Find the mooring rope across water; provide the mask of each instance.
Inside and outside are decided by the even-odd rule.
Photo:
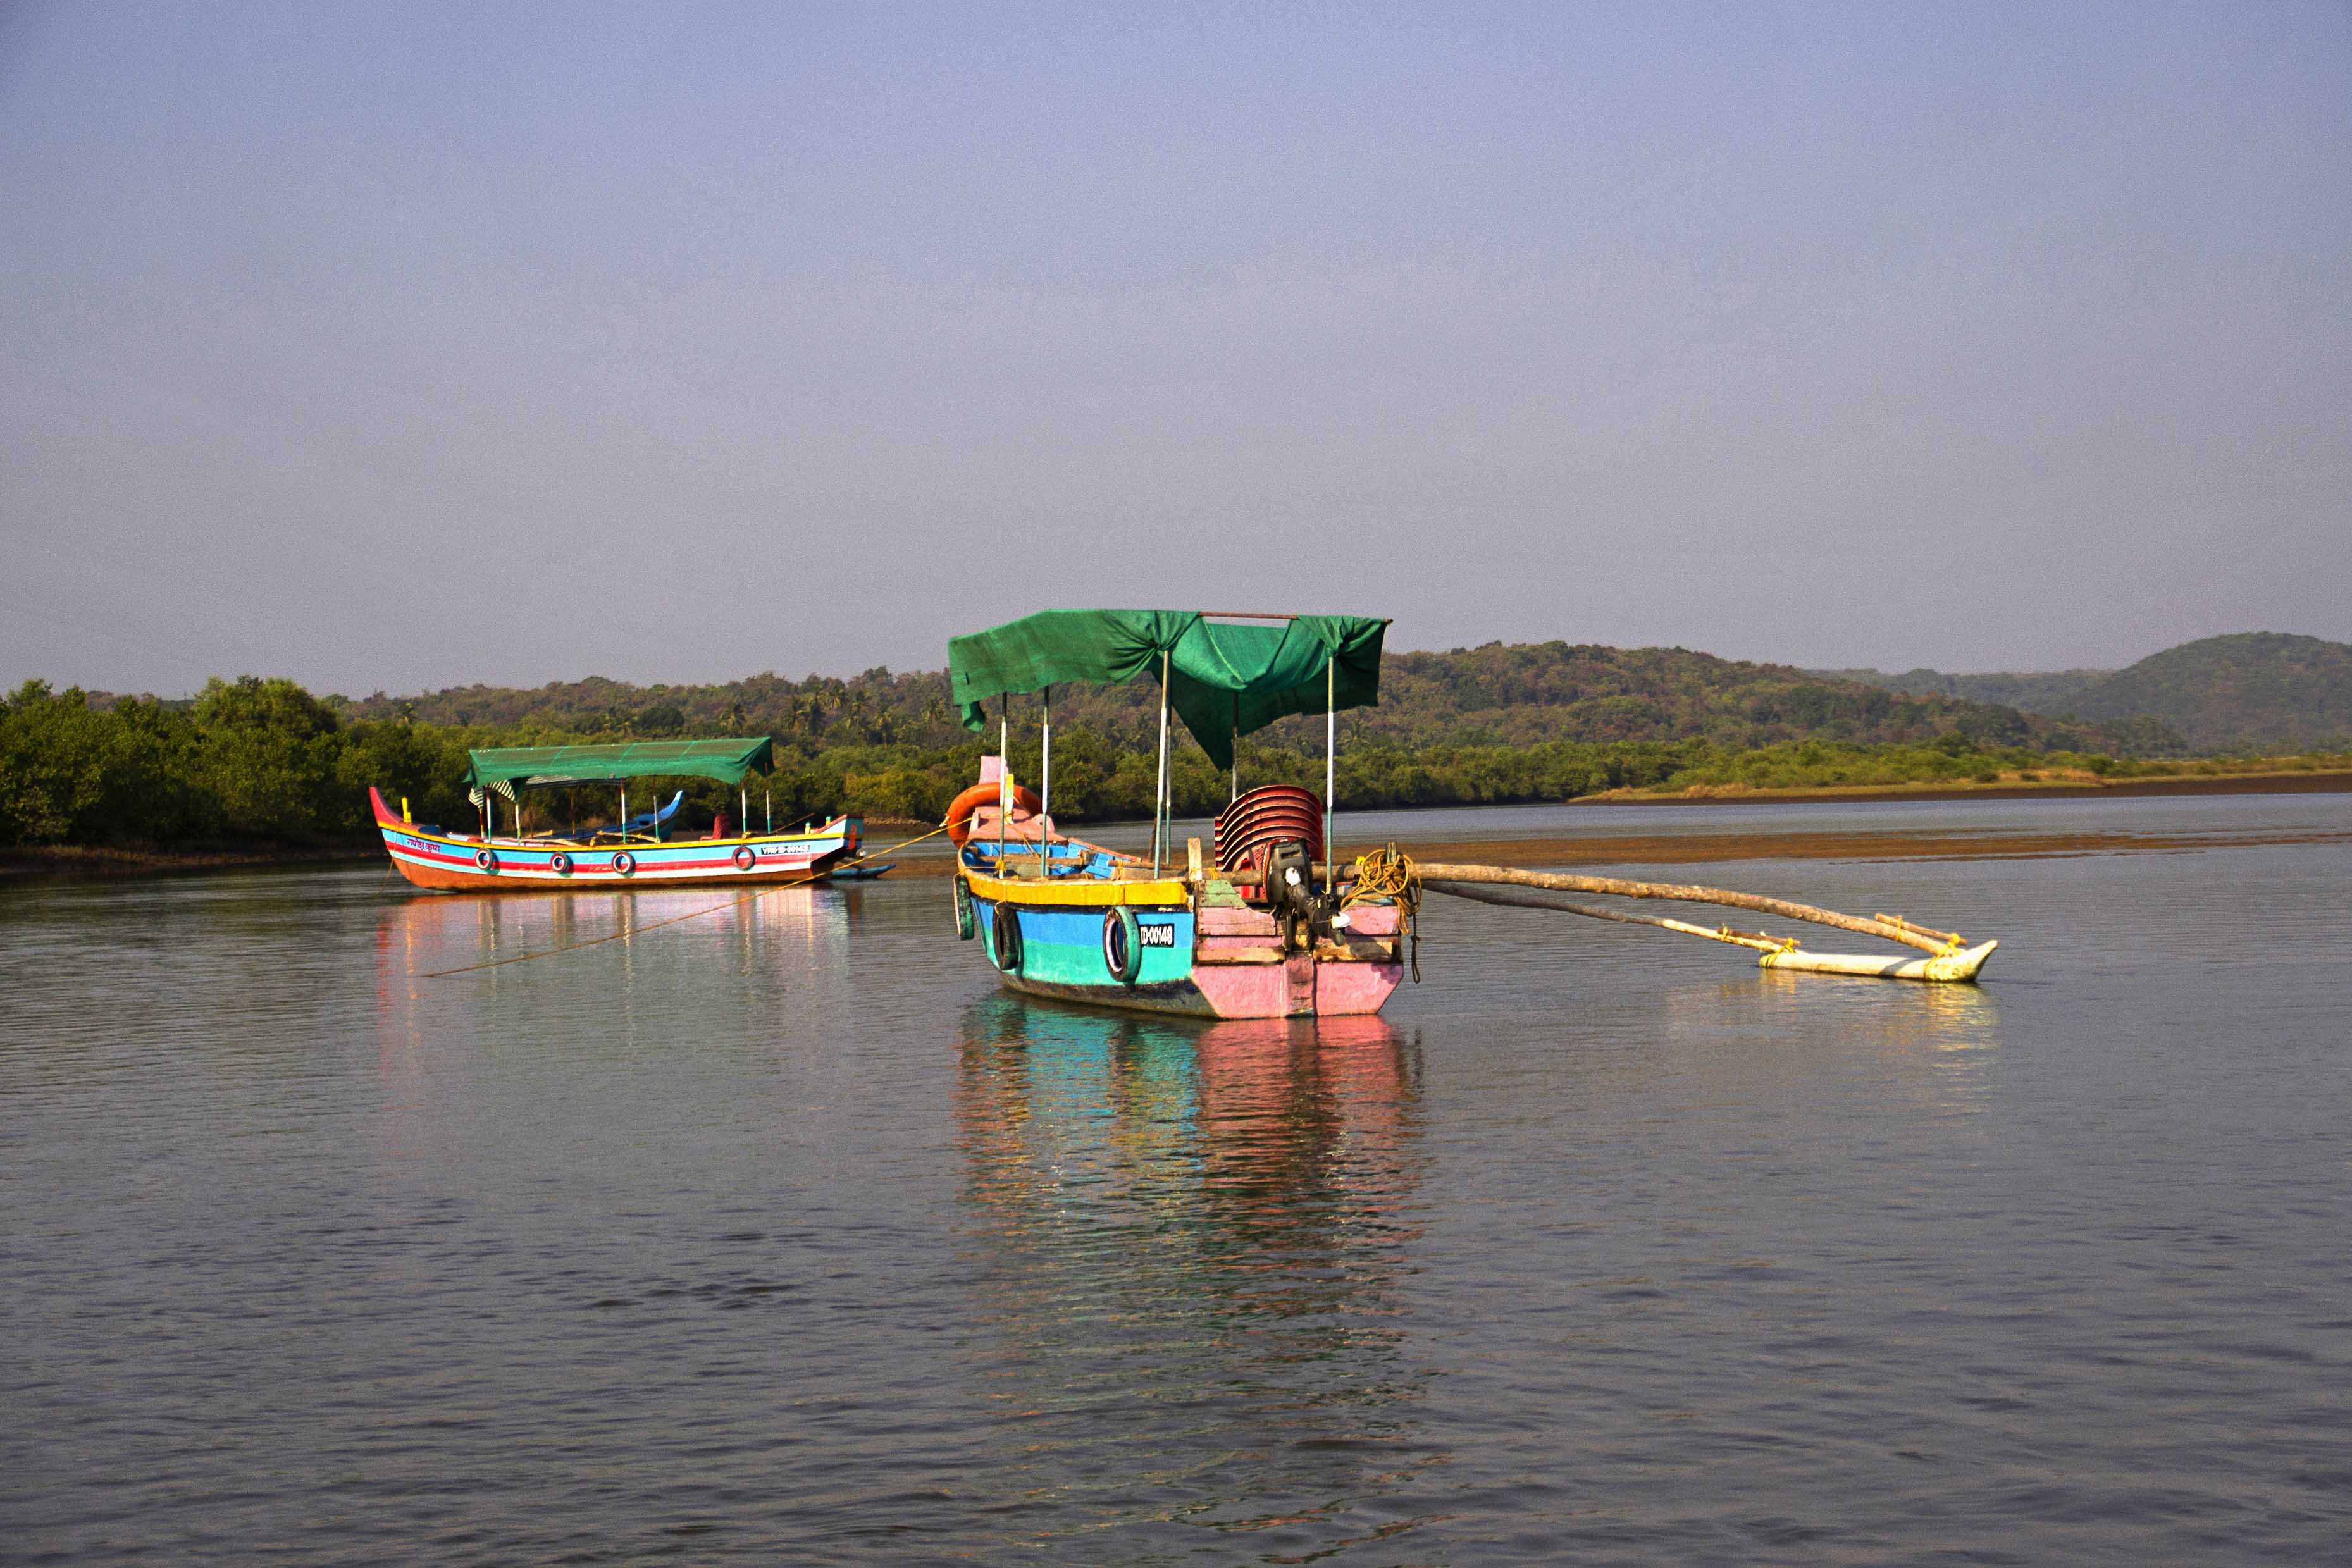
[[[768,894],[809,885],[833,874],[834,867],[790,882],[769,884],[728,901],[646,925],[635,925],[604,936],[550,948],[446,969],[421,973],[419,978],[446,977],[546,957],[632,937],[720,911],[745,906]],[[846,863],[856,863],[897,852],[949,831],[946,824],[879,852],[869,852]]]

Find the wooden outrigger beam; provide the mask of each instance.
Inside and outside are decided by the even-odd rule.
[[[1687,922],[1573,903],[1536,894],[1506,894],[1473,883],[1439,882],[1424,879],[1423,885],[1431,891],[1504,907],[1522,907],[1555,910],[1619,923],[1645,925],[1693,935],[1769,952],[1783,951],[1793,945],[1759,933],[1732,931],[1729,927],[1711,928]]]
[[[1639,882],[1615,878],[1533,872],[1472,863],[1420,862],[1415,867],[1423,888],[1488,904],[1549,908],[1622,923],[1651,925],[1758,949],[1761,967],[1815,972],[1948,982],[1973,980],[1998,944],[1997,940],[1965,948],[1958,934],[1938,932],[1890,915],[1864,918],[1790,901],[1704,885]],[[1801,952],[1795,940],[1778,940],[1758,933],[1738,932],[1540,897],[1546,892],[1582,893],[1715,904],[1823,925],[1905,945],[1931,955],[1927,959],[1908,960]],[[1505,894],[1487,891],[1497,886],[1538,890],[1536,894]]]
[[[1938,940],[1910,925],[1853,916],[1790,901],[1703,885],[1640,882],[1604,877],[1522,871],[1505,867],[1423,862],[1416,866],[1425,886],[1445,883],[1509,884],[1561,892],[1602,894],[1626,897],[1717,904],[1823,925],[1893,941],[1933,954],[1946,953],[1952,945],[1952,939]]]

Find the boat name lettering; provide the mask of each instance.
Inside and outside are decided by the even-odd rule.
[[[1172,949],[1175,946],[1175,926],[1173,923],[1159,922],[1139,922],[1139,946],[1145,948],[1160,947]]]

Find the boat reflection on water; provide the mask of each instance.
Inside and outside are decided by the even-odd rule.
[[[1989,988],[1968,985],[1892,985],[1871,979],[1759,970],[1738,980],[1675,988],[1665,992],[1658,1047],[1675,1071],[1696,1074],[1740,1092],[1783,1093],[1817,1099],[1866,1081],[1876,1093],[1941,1113],[1968,1114],[1990,1108],[2000,1078],[2000,1007]]]
[[[796,947],[813,957],[842,958],[858,891],[813,888],[779,890],[730,900],[704,889],[620,894],[573,894],[562,897],[416,896],[386,905],[377,926],[379,981],[420,978],[454,968],[592,943],[629,949],[635,933],[663,925],[665,934],[704,942],[723,941],[740,946],[746,957],[788,958]]]
[[[862,890],[794,887],[740,899],[715,898],[709,889],[536,896],[420,895],[399,899],[382,909],[374,936],[378,1046],[387,1060],[415,1061],[436,1051],[471,1051],[481,1024],[470,1009],[509,994],[529,999],[529,1039],[674,1039],[708,1014],[719,1033],[737,1025],[745,1008],[845,1008],[855,1002],[846,954]],[[548,956],[530,962],[499,962],[532,955]]]
[[[1418,1233],[1420,1048],[1379,1018],[1233,1021],[1211,1025],[1058,1009],[1000,993],[966,1009],[955,1107],[979,1258],[984,1384],[1003,1404],[1027,1536],[1117,1529],[1139,1496],[1212,1529],[1255,1531],[1252,1551],[1307,1551],[1403,1523],[1391,1510],[1357,1510],[1444,1457],[1417,1435],[1423,1374],[1407,1358],[1400,1298]]]
[[[1999,1006],[1990,991],[1975,985],[1906,985],[1888,1001],[1880,1000],[1887,987],[1853,978],[1803,975],[1778,970],[1760,970],[1751,978],[1720,988],[1722,996],[1792,1028],[1835,1019],[1840,1041],[1890,1054],[1913,1055],[1992,1049],[1998,1047]]]

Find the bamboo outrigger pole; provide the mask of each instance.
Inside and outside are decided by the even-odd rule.
[[[1790,901],[1704,885],[1638,882],[1614,878],[1521,871],[1490,865],[1423,862],[1414,868],[1426,889],[1489,904],[1549,908],[1603,919],[1673,930],[1759,949],[1763,967],[1830,973],[1938,981],[1973,980],[1998,944],[1997,940],[1965,948],[1958,934],[1937,932],[1895,916],[1858,917]],[[1736,907],[1831,926],[1905,945],[1931,955],[1927,959],[1903,961],[1858,956],[1802,953],[1794,940],[1777,940],[1759,933],[1736,932],[1542,897],[1542,892],[1589,893]],[[1535,894],[1507,894],[1487,891],[1496,886],[1538,890]]]
[[[1829,925],[1899,943],[1934,954],[1945,953],[1953,943],[1925,936],[1916,928],[1858,917],[1790,901],[1703,885],[1638,882],[1614,878],[1522,871],[1488,865],[1420,862],[1417,867],[1424,885],[1451,893],[1445,883],[1509,884],[1553,891],[1612,894],[1625,897],[1718,904]]]

